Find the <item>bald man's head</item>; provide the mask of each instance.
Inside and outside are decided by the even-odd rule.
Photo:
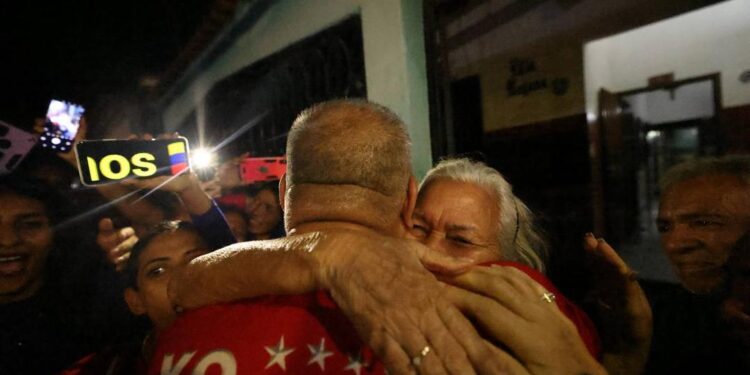
[[[302,112],[295,121],[289,133],[287,147],[287,168],[285,198],[285,222],[288,232],[302,223],[319,222],[350,222],[388,232],[403,227],[402,219],[412,200],[411,184],[410,141],[402,121],[387,108],[364,100],[337,100],[319,104]]]
[[[389,196],[402,194],[411,174],[409,137],[401,120],[393,113],[383,106],[363,100],[338,100],[319,104],[304,111],[296,119],[289,133],[287,147],[288,160],[287,183],[293,185],[305,183],[314,184],[340,185],[344,184],[355,185]]]

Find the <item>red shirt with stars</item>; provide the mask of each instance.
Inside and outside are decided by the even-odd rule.
[[[327,293],[319,292],[304,295],[262,297],[235,303],[207,307],[185,313],[169,328],[160,334],[156,351],[153,356],[148,373],[166,375],[219,374],[384,374],[385,370],[372,351],[360,341],[355,330]],[[599,359],[600,351],[598,339],[593,325],[583,311],[563,297],[543,275],[527,267],[508,262],[497,262],[502,265],[515,267],[523,271],[557,296],[555,301],[563,313],[573,321],[592,355]]]
[[[231,304],[212,306],[185,313],[168,329],[160,334],[158,345],[151,362],[149,374],[277,374],[385,374],[384,367],[375,358],[372,351],[363,345],[353,327],[324,291],[304,295],[263,297]]]

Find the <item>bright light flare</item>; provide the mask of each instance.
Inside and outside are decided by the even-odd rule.
[[[213,166],[215,160],[214,155],[210,149],[199,148],[191,152],[191,164],[193,168],[200,169],[204,169]]]

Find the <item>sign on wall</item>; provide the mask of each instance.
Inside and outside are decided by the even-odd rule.
[[[582,54],[580,46],[568,46],[554,50],[550,53],[519,53],[491,58],[476,64],[461,75],[479,74],[481,82],[483,115],[485,133],[517,126],[527,125],[583,113],[585,105],[584,99]]]

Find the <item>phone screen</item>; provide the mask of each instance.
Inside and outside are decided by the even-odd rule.
[[[85,110],[82,106],[74,103],[56,100],[51,100],[48,109],[43,133],[40,137],[40,142],[43,147],[55,150],[61,152],[65,152],[70,150],[79,128],[81,118]]]

